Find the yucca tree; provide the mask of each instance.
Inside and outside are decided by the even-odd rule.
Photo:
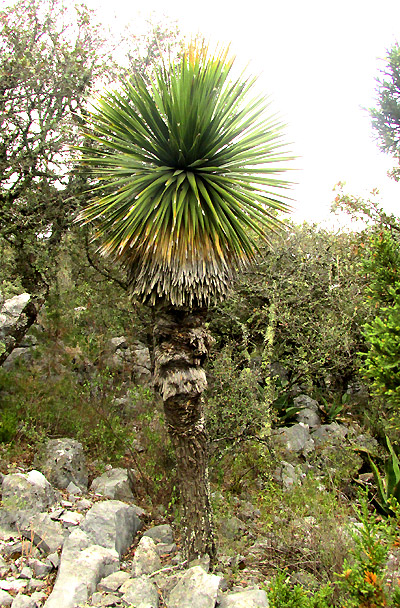
[[[204,324],[207,310],[211,302],[225,297],[237,272],[253,259],[256,240],[281,227],[275,212],[289,210],[285,197],[276,193],[289,184],[279,176],[286,160],[280,122],[268,113],[267,99],[252,95],[255,79],[232,77],[232,62],[226,50],[210,55],[207,49],[191,46],[178,65],[159,67],[150,83],[137,76],[124,83],[118,92],[108,92],[98,100],[90,116],[86,133],[95,144],[82,148],[82,164],[90,169],[93,182],[92,201],[80,216],[80,222],[94,222],[101,251],[122,263],[127,269],[132,297],[156,308],[154,381],[163,400],[167,427],[175,450],[183,511],[183,533],[186,558],[215,553],[207,474],[207,447],[202,394],[207,385],[203,364],[208,352],[210,339]]]

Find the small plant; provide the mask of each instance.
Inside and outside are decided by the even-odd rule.
[[[12,441],[16,435],[18,430],[18,422],[17,417],[13,411],[7,410],[0,412],[0,443],[8,443]]]
[[[268,589],[268,596],[270,604],[270,608],[330,608],[332,605],[331,599],[332,595],[332,589],[329,584],[321,587],[315,592],[311,592],[305,589],[302,585],[298,584],[292,585],[290,582],[290,577],[283,571],[275,577]]]
[[[339,419],[341,414],[342,414],[349,397],[346,392],[341,398],[335,398],[328,401],[328,400],[323,397],[320,398],[323,404],[319,407],[327,423],[331,423]]]
[[[361,525],[355,530],[351,530],[351,535],[355,543],[353,548],[350,552],[352,556],[352,560],[345,559],[342,572],[339,576],[339,585],[344,591],[347,596],[342,608],[381,608],[396,605],[391,602],[398,594],[397,588],[391,594],[391,598],[385,585],[386,563],[387,556],[392,539],[391,522],[378,521],[374,515],[369,513],[367,501],[364,497],[361,502],[361,507],[356,512]]]
[[[282,393],[272,402],[273,411],[275,415],[275,424],[278,426],[286,426],[295,422],[295,418],[300,411],[305,408],[302,406],[297,406],[293,404],[293,399],[289,397],[286,393]]]
[[[385,465],[385,476],[383,477],[369,455],[369,460],[377,487],[378,497],[376,500],[377,505],[381,513],[387,516],[393,514],[392,502],[393,498],[398,502],[400,502],[400,463],[396,454],[388,437],[386,437],[386,442],[388,447],[389,455]]]

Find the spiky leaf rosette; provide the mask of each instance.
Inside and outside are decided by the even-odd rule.
[[[82,147],[82,162],[90,169],[95,181],[92,201],[80,216],[79,221],[93,221],[97,227],[96,237],[102,241],[102,253],[117,257],[127,267],[133,296],[153,304],[161,298],[175,306],[207,306],[213,296],[223,297],[229,288],[234,272],[254,257],[255,235],[264,236],[280,226],[275,210],[288,211],[285,197],[276,194],[289,183],[279,177],[286,159],[282,139],[282,123],[267,113],[268,103],[265,98],[249,96],[256,79],[230,79],[233,60],[227,60],[227,50],[210,57],[206,50],[191,47],[178,66],[160,67],[150,85],[138,75],[123,84],[120,92],[110,92],[101,97],[90,116],[87,134],[95,143],[95,147]]]

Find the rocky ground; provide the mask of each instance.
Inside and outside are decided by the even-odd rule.
[[[207,561],[188,564],[183,562],[174,539],[173,529],[168,523],[148,526],[146,513],[134,503],[131,480],[127,470],[111,468],[93,481],[88,492],[88,473],[81,445],[73,439],[49,440],[45,453],[38,466],[47,476],[38,470],[11,473],[2,477],[2,505],[0,512],[0,606],[15,608],[71,608],[87,606],[131,606],[137,608],[155,608],[163,606],[170,608],[259,608],[268,606],[267,594],[256,586],[229,590],[222,572],[210,573]]]

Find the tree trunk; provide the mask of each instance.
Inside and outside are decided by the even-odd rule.
[[[215,555],[215,547],[208,479],[207,446],[202,394],[207,386],[206,376],[202,365],[208,353],[211,338],[204,325],[206,310],[198,310],[192,311],[170,307],[158,309],[154,333],[155,343],[155,384],[163,399],[167,427],[176,455],[179,487],[183,511],[183,527],[184,557],[189,560],[208,554],[212,560]]]

